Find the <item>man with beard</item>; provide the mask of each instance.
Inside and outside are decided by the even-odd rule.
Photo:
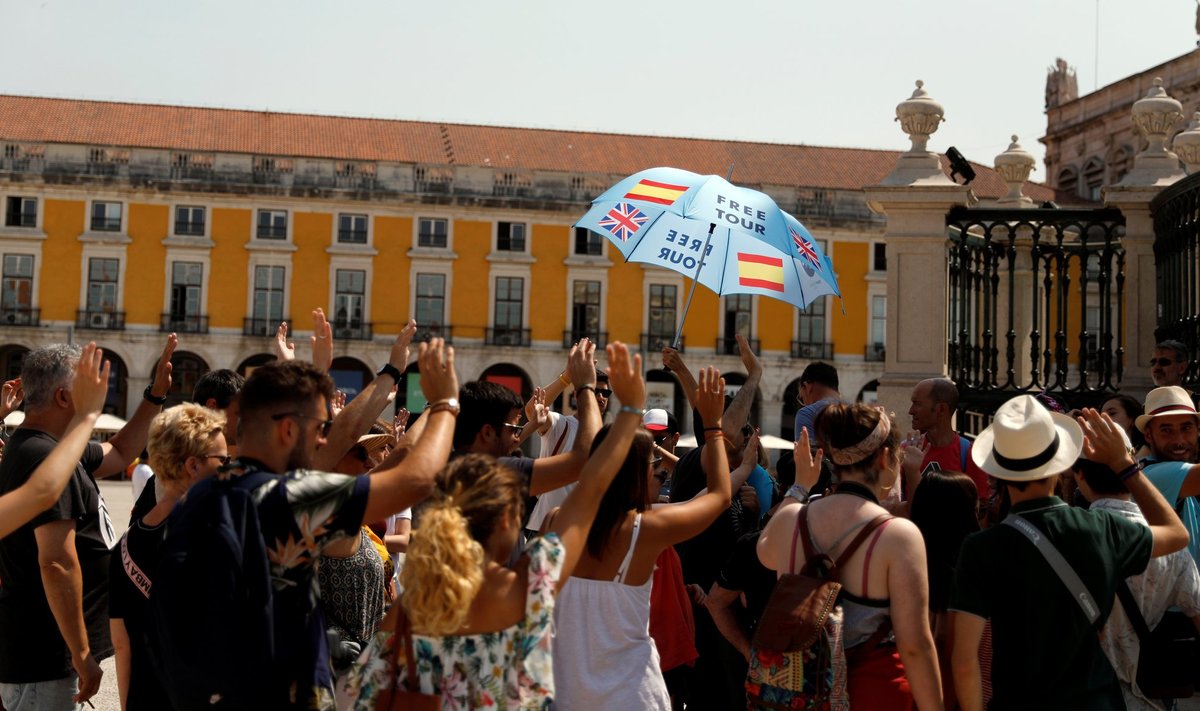
[[[1200,510],[1194,497],[1200,493],[1200,465],[1196,464],[1200,439],[1200,418],[1187,391],[1177,385],[1152,389],[1145,402],[1145,414],[1136,418],[1135,425],[1144,435],[1151,454],[1145,461],[1144,473],[1166,500],[1174,506],[1191,536],[1189,549],[1194,559],[1200,561]]]
[[[386,461],[369,476],[358,477],[310,470],[318,449],[325,446],[333,422],[328,405],[335,394],[332,378],[312,364],[300,361],[274,362],[256,369],[239,394],[241,430],[239,457],[214,477],[193,486],[171,517],[185,515],[190,500],[200,501],[217,481],[252,475],[265,483],[255,483],[250,493],[266,548],[273,594],[274,664],[262,670],[257,688],[223,689],[226,708],[334,709],[334,700],[325,625],[314,579],[318,556],[328,545],[358,532],[363,522],[380,520],[420,501],[432,490],[434,477],[448,459],[458,409],[458,387],[451,350],[438,338],[420,346],[421,388],[430,406],[424,416],[428,419],[418,440],[403,459]],[[389,361],[359,397],[371,400],[378,388],[389,390],[406,365],[412,328],[406,328],[392,350]],[[233,601],[209,600],[208,605],[234,607]],[[208,703],[208,694],[202,699],[185,699],[191,706]],[[200,668],[194,676],[203,678],[217,676]],[[221,698],[216,690],[222,680],[213,678],[214,698]]]

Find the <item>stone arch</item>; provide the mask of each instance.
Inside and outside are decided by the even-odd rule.
[[[659,408],[669,411],[679,422],[681,431],[686,434],[691,432],[691,413],[686,396],[676,377],[667,370],[660,368],[653,368],[646,371],[647,397],[646,409]]]
[[[108,393],[103,408],[104,413],[110,414],[126,419],[128,403],[128,368],[123,358],[108,348],[101,346],[104,351],[104,357],[110,364],[110,377],[108,387]]]
[[[197,380],[211,369],[208,363],[201,356],[189,351],[176,351],[171,357],[172,371],[172,383],[167,395],[167,401],[164,407],[170,407],[185,402],[190,402]]]
[[[276,360],[276,355],[269,353],[258,353],[247,357],[243,359],[236,369],[237,372],[244,377],[248,377],[252,373],[254,369],[260,367]]]
[[[869,403],[873,403],[877,401],[877,393],[879,385],[878,378],[867,383],[861,388],[856,397],[856,402]]]
[[[795,441],[796,437],[795,426],[795,415],[801,406],[799,400],[801,385],[801,379],[797,377],[788,384],[784,391],[781,415],[780,432],[780,437],[789,441]]]
[[[532,381],[524,369],[514,364],[501,362],[489,366],[479,375],[479,380],[495,382],[505,386],[517,393],[523,402],[527,401],[532,395],[533,389]]]
[[[333,379],[338,390],[343,391],[347,397],[347,401],[351,400],[361,392],[365,386],[373,380],[375,374],[367,365],[357,358],[346,356],[341,356],[333,359],[328,373]]]

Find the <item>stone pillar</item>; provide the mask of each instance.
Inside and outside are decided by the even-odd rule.
[[[887,217],[885,236],[887,260],[887,314],[885,364],[878,391],[879,402],[898,415],[898,424],[907,429],[910,424],[906,414],[913,385],[926,378],[947,375],[948,295],[946,213],[954,206],[968,204],[972,199],[969,188],[952,182],[942,170],[938,155],[925,149],[928,140],[943,119],[943,107],[931,98],[919,80],[912,96],[897,106],[897,119],[912,141],[912,149],[901,155],[894,170],[880,185],[864,190],[870,209]]]
[[[1155,234],[1149,205],[1161,190],[1186,176],[1176,154],[1166,149],[1166,142],[1183,116],[1180,103],[1167,95],[1157,77],[1149,94],[1134,104],[1132,113],[1135,125],[1148,141],[1148,147],[1134,158],[1134,169],[1117,185],[1103,189],[1105,205],[1120,208],[1126,220],[1126,230],[1123,242],[1126,252],[1125,272],[1124,333],[1125,355],[1121,391],[1140,399],[1153,387],[1149,366],[1153,352],[1158,317],[1155,263],[1153,249]]]

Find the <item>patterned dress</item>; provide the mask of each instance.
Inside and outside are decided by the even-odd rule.
[[[414,691],[441,696],[442,709],[452,711],[471,709],[517,711],[550,709],[554,695],[551,643],[556,586],[561,572],[564,550],[557,533],[533,539],[526,552],[529,557],[525,620],[502,631],[470,635],[435,637],[413,634],[420,689]],[[350,678],[349,695],[355,699],[355,711],[369,711],[375,709],[381,691],[395,683],[404,683],[406,663],[403,650],[397,655],[399,680],[389,675],[389,661],[396,641],[393,632],[385,630],[378,633],[364,652]]]

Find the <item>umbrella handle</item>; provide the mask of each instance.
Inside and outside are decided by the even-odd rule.
[[[699,262],[693,280],[693,284],[691,288],[680,320],[672,344],[672,348],[678,350],[684,322],[688,313],[697,286],[700,273],[703,267],[709,244],[716,227],[715,223],[710,223],[710,227],[706,237],[703,249],[701,250]]]

